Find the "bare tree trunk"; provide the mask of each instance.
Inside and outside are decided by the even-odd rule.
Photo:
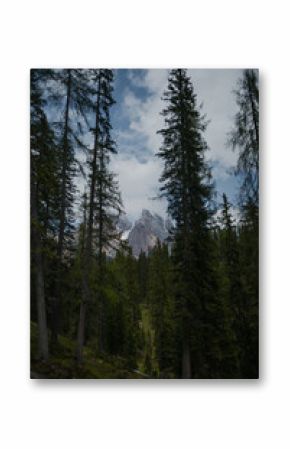
[[[104,318],[103,303],[103,299],[101,295],[99,297],[99,304],[98,311],[99,315],[98,320],[98,349],[100,353],[103,353],[104,351]]]
[[[103,290],[103,277],[104,273],[103,266],[103,188],[102,175],[101,176],[99,190],[99,228],[98,243],[98,247],[99,255],[98,253],[99,285],[99,294],[98,296],[99,306],[98,308],[99,312],[98,342],[99,352],[102,353],[104,352],[104,313]],[[103,151],[101,148],[100,163],[100,167],[101,173],[103,173]]]
[[[38,344],[39,358],[46,362],[49,356],[48,343],[48,338],[46,314],[45,294],[43,270],[42,251],[42,247],[39,232],[37,227],[38,223],[38,219],[36,201],[36,196],[35,187],[32,185],[31,196],[31,200],[32,232],[33,254],[35,265],[35,285],[37,304],[38,332]]]
[[[188,342],[189,341],[185,338],[183,341],[183,345],[182,362],[182,378],[185,379],[189,379],[192,377],[191,370],[191,359],[190,350]]]
[[[58,341],[58,337],[60,326],[60,315],[61,293],[61,271],[63,254],[64,244],[64,235],[66,215],[67,176],[68,162],[68,143],[69,121],[69,116],[71,96],[71,71],[68,69],[68,75],[66,99],[65,118],[64,124],[62,164],[61,183],[60,218],[60,222],[58,236],[57,257],[56,290],[53,306],[52,329],[52,341],[55,345]]]
[[[190,226],[189,225],[189,218],[190,208],[188,194],[188,165],[186,147],[183,136],[184,122],[184,102],[182,84],[182,77],[181,70],[179,70],[179,98],[181,111],[180,112],[180,129],[181,161],[182,190],[182,209],[183,231],[183,243],[184,241],[183,255],[184,259],[190,263],[191,257],[190,258],[188,239]],[[186,323],[186,329],[182,330],[186,333],[183,338],[182,353],[182,379],[191,379],[191,358],[188,337],[188,326]],[[183,314],[188,315],[188,307],[186,299],[185,301]],[[190,268],[188,264],[187,269]]]
[[[77,355],[76,353],[78,363],[82,363],[83,361],[83,351],[85,335],[85,325],[86,319],[87,303],[82,300],[80,306],[80,313],[78,329],[77,344]]]
[[[99,135],[98,131],[100,110],[100,78],[99,76],[98,84],[98,88],[96,108],[95,135],[93,152],[92,165],[91,180],[89,202],[89,209],[88,226],[86,226],[86,210],[84,216],[84,264],[82,276],[83,286],[78,329],[77,346],[77,357],[78,363],[83,363],[83,350],[85,334],[86,316],[87,306],[91,298],[89,282],[89,274],[91,267],[92,242],[94,213],[94,205],[96,185],[97,169],[97,159],[98,141]]]

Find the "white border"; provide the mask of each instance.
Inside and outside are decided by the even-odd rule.
[[[3,448],[28,447],[32,449],[97,447],[120,448],[181,448],[185,447],[227,449],[278,447],[289,447],[288,419],[289,387],[289,323],[290,309],[289,286],[289,119],[289,15],[286,1],[278,0],[274,3],[245,0],[241,2],[225,1],[147,1],[59,1],[40,2],[28,0],[4,2],[1,8],[1,81],[0,85],[1,129],[1,231],[1,311],[0,316],[1,366],[1,424],[0,443]],[[29,380],[29,337],[28,333],[29,303],[28,291],[29,259],[28,187],[29,183],[28,143],[29,139],[29,68],[50,66],[156,67],[185,66],[200,68],[219,67],[260,67],[262,92],[261,97],[262,115],[261,184],[261,330],[262,380],[249,382],[170,382],[52,381],[48,383]]]

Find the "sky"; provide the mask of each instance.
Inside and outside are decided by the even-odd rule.
[[[162,99],[163,93],[167,86],[168,70],[164,69],[119,69],[114,71],[115,75],[115,85],[114,96],[116,103],[112,109],[112,121],[114,137],[117,143],[118,155],[113,157],[111,164],[112,169],[118,176],[124,208],[130,220],[134,221],[140,217],[143,207],[164,217],[166,213],[166,201],[153,199],[158,195],[159,179],[162,169],[162,162],[155,156],[161,144],[161,136],[156,132],[164,126],[163,119],[160,113],[164,106]],[[233,125],[234,115],[238,111],[233,92],[242,73],[240,69],[189,69],[188,73],[191,77],[198,104],[202,104],[202,110],[210,122],[204,135],[209,147],[206,157],[210,162],[217,193],[217,202],[221,202],[221,196],[223,192],[227,194],[231,202],[235,204],[238,192],[238,181],[231,172],[236,163],[237,153],[232,151],[226,144],[227,136]]]

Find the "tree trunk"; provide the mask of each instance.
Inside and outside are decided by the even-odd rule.
[[[83,361],[83,350],[85,335],[85,327],[86,317],[87,303],[82,300],[80,307],[80,313],[78,329],[77,344],[77,360],[80,365]]]
[[[99,311],[99,318],[98,323],[99,321],[98,332],[98,342],[99,352],[102,353],[104,352],[104,310],[103,287],[103,278],[104,274],[103,265],[103,182],[100,178],[99,197],[99,225],[98,248],[99,253],[98,256],[99,282],[99,293],[98,297],[99,305],[98,309]],[[101,159],[100,163],[101,171],[103,174],[103,154],[101,149]],[[103,177],[101,173],[101,178]]]
[[[99,297],[99,301],[98,314],[99,314],[98,319],[98,349],[100,354],[102,354],[103,353],[105,348],[104,347],[104,318],[103,303],[103,299],[100,295]]]
[[[182,378],[185,379],[190,379],[192,375],[191,372],[191,359],[190,350],[188,342],[189,341],[185,338],[184,337],[183,344],[182,363]]]
[[[81,253],[84,254],[84,261],[83,266],[82,281],[83,285],[81,302],[80,307],[80,311],[78,327],[77,342],[77,348],[76,355],[78,363],[81,364],[83,361],[83,349],[85,337],[85,324],[86,320],[87,306],[89,299],[89,288],[88,273],[88,269],[86,261],[86,242],[87,220],[87,211],[86,196],[84,202],[83,227],[83,233]]]
[[[94,214],[94,205],[96,185],[97,169],[97,159],[98,141],[99,135],[98,131],[100,110],[100,78],[99,76],[96,109],[95,134],[91,172],[91,180],[89,202],[89,207],[88,226],[86,226],[86,212],[85,210],[84,223],[84,263],[82,277],[83,286],[78,330],[77,347],[77,359],[80,364],[83,360],[83,349],[85,332],[86,314],[87,306],[91,299],[89,280],[89,275],[91,268],[92,241]]]
[[[37,305],[38,333],[38,344],[39,358],[44,361],[47,361],[49,356],[48,343],[48,338],[46,314],[45,294],[43,270],[42,251],[41,239],[39,233],[37,226],[38,226],[38,222],[35,187],[32,185],[31,197],[32,237],[32,245],[35,268],[35,285]]]
[[[191,261],[190,248],[188,243],[189,229],[189,221],[190,207],[188,199],[188,188],[189,184],[188,167],[186,144],[184,138],[184,104],[182,80],[182,74],[180,69],[179,71],[179,91],[180,113],[180,129],[179,127],[180,134],[181,172],[182,196],[181,213],[183,230],[182,228],[183,248],[183,259],[188,262],[186,269],[189,269]],[[183,338],[182,357],[182,379],[191,379],[191,358],[188,337],[188,333],[186,330],[186,334]],[[188,307],[187,302],[185,299],[184,310],[185,317],[188,315]],[[186,287],[190,289],[190,286]],[[187,281],[188,276],[186,276]]]
[[[52,319],[52,342],[57,345],[60,326],[60,315],[61,293],[61,273],[63,253],[64,243],[64,235],[66,215],[66,206],[67,184],[68,154],[68,143],[69,121],[69,115],[71,96],[71,72],[68,68],[67,92],[66,97],[65,119],[64,124],[62,164],[61,181],[60,218],[60,222],[58,236],[57,253],[57,257],[56,290],[53,306]]]

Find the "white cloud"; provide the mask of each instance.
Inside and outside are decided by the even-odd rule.
[[[163,200],[153,200],[152,198],[157,196],[158,192],[158,180],[160,176],[162,168],[160,161],[155,158],[151,158],[145,163],[140,163],[135,157],[126,159],[123,159],[119,156],[115,156],[111,162],[111,167],[113,172],[117,173],[121,192],[125,210],[129,217],[133,221],[140,217],[142,208],[145,208],[164,216],[166,211],[166,202]]]
[[[233,125],[233,118],[236,112],[236,107],[235,98],[232,91],[236,86],[237,79],[241,76],[241,70],[233,69],[190,69],[188,72],[191,76],[198,103],[204,104],[202,110],[210,121],[205,133],[205,137],[210,149],[207,154],[207,157],[214,162],[218,162],[215,171],[215,176],[223,179],[228,176],[228,169],[236,165],[237,158],[237,154],[230,149],[226,144],[227,136]]]
[[[161,115],[162,108],[164,107],[161,97],[167,84],[167,70],[159,69],[155,69],[146,71],[145,76],[138,76],[134,70],[129,77],[132,83],[139,87],[143,87],[147,89],[148,95],[145,100],[141,97],[137,97],[132,91],[128,89],[124,99],[124,104],[123,109],[130,121],[130,130],[137,135],[145,140],[146,147],[151,154],[155,154],[159,149],[161,141],[161,137],[156,132],[163,127],[163,119]]]
[[[164,216],[166,212],[166,200],[152,200],[152,198],[157,196],[160,185],[159,180],[162,169],[162,163],[154,156],[159,149],[161,142],[161,137],[156,132],[163,127],[163,120],[160,113],[163,107],[161,97],[166,86],[167,82],[167,70],[149,70],[145,72],[129,71],[129,78],[132,84],[137,87],[144,87],[147,91],[147,96],[138,96],[128,87],[125,94],[121,112],[126,116],[129,121],[129,130],[118,132],[118,137],[120,152],[120,156],[116,158],[112,161],[112,168],[118,175],[119,182],[125,209],[131,219],[136,220],[140,216],[142,208],[146,208],[152,211]]]
[[[126,91],[122,107],[122,112],[129,122],[129,130],[119,132],[120,154],[135,155],[134,159],[120,160],[114,170],[119,176],[121,189],[126,209],[129,214],[134,217],[140,214],[142,206],[160,213],[165,208],[147,199],[155,194],[159,186],[158,179],[161,172],[161,163],[153,158],[161,145],[161,136],[156,132],[164,126],[163,118],[160,113],[164,107],[164,103],[161,98],[167,86],[168,70],[162,69],[153,69],[145,71],[130,70],[128,76],[131,83],[138,88],[145,88],[148,96],[137,96],[129,85]],[[210,122],[205,133],[205,137],[210,148],[206,155],[213,166],[214,179],[222,182],[229,178],[229,169],[236,164],[237,155],[226,146],[227,135],[233,124],[233,117],[236,111],[235,99],[232,92],[241,73],[239,70],[196,70],[190,69],[188,72],[192,79],[198,103],[203,103],[203,110]]]
[[[205,133],[206,139],[210,148],[206,156],[211,160],[220,162],[218,163],[219,170],[215,172],[222,177],[227,176],[227,170],[236,164],[237,156],[231,149],[226,146],[227,134],[231,128],[233,123],[233,117],[236,111],[235,97],[232,93],[238,78],[241,74],[241,70],[220,70],[216,69],[208,70],[204,70],[190,69],[188,72],[192,79],[197,98],[199,104],[203,103],[203,110],[210,122]],[[148,149],[151,153],[155,153],[159,147],[161,142],[160,136],[156,134],[156,130],[163,128],[163,119],[160,113],[164,106],[161,97],[167,85],[168,70],[162,69],[152,69],[146,71],[145,75],[138,76],[138,72],[131,71],[129,77],[132,83],[138,87],[142,87],[146,88],[149,94],[145,101],[135,95],[132,91],[128,90],[124,100],[124,104],[125,112],[128,116],[130,121],[130,130],[134,133],[144,138]]]

